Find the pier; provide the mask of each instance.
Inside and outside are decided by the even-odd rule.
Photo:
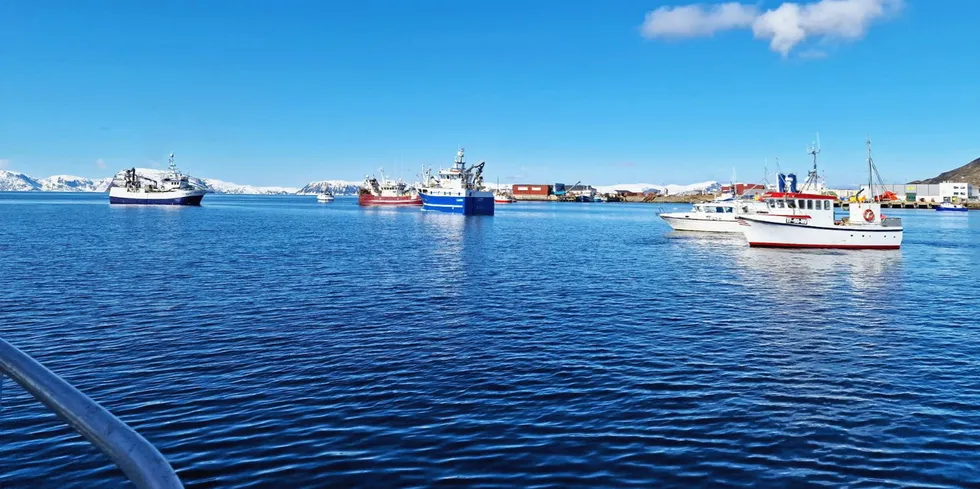
[[[880,204],[882,208],[893,209],[912,209],[933,210],[941,204],[937,202],[917,202],[894,201],[890,202],[881,202]],[[972,210],[980,210],[980,202],[960,202]],[[834,206],[844,209],[848,209],[850,202],[836,202]]]

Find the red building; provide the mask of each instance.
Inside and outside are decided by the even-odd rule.
[[[512,192],[515,197],[522,196],[531,196],[546,197],[552,193],[552,189],[551,185],[545,184],[514,184],[512,187]]]
[[[766,187],[761,184],[756,184],[736,183],[735,186],[737,195],[745,195],[746,193],[751,194],[763,193],[766,191]],[[724,185],[721,189],[721,194],[731,194],[731,185]]]

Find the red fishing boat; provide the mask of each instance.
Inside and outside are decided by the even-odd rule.
[[[388,180],[381,171],[381,180],[367,175],[363,186],[359,190],[359,205],[366,206],[422,206],[422,200],[417,191],[400,180]]]

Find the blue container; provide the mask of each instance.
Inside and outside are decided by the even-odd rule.
[[[789,188],[789,192],[794,193],[798,192],[796,175],[791,173],[787,175],[786,180]]]
[[[781,173],[780,172],[777,176],[778,184],[778,191],[781,192],[786,192],[786,175]]]

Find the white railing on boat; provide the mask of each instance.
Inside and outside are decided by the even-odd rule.
[[[71,427],[95,446],[108,458],[119,467],[133,484],[140,489],[182,489],[183,485],[170,464],[156,448],[130,427],[97,403],[31,357],[4,340],[0,339],[0,382],[4,374],[14,380],[36,399],[53,411]]]

